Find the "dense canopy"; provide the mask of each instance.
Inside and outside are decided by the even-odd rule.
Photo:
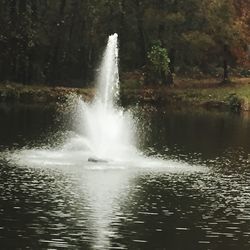
[[[119,33],[120,47],[120,64],[122,72],[132,71],[144,69],[148,62],[148,56],[154,43],[158,41],[163,48],[167,50],[170,61],[169,70],[173,73],[180,74],[196,72],[206,74],[214,74],[222,68],[225,60],[233,67],[243,67],[248,65],[248,52],[250,20],[249,16],[250,0],[112,0],[4,0],[0,0],[0,80],[7,80],[29,84],[34,83],[63,84],[82,86],[90,82],[93,77],[108,35],[115,32]]]

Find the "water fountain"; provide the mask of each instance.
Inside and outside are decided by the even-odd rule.
[[[37,148],[27,149],[22,149],[9,157],[20,165],[32,165],[55,166],[59,165],[68,166],[77,166],[81,165],[85,162],[85,168],[90,163],[108,163],[108,165],[118,167],[117,163],[127,161],[127,159],[141,157],[136,148],[136,141],[135,124],[130,113],[117,105],[119,97],[119,83],[118,60],[118,35],[114,34],[109,36],[108,42],[97,74],[97,88],[95,97],[91,102],[87,103],[80,97],[74,97],[74,101],[75,111],[73,116],[78,128],[76,134],[75,132],[65,139],[63,144],[56,147]]]
[[[103,57],[97,79],[97,93],[92,103],[85,103],[79,99],[78,106],[78,110],[80,122],[80,126],[83,128],[82,133],[91,152],[91,155],[88,160],[94,162],[106,162],[107,160],[114,159],[118,160],[127,157],[127,156],[135,153],[135,128],[133,120],[128,112],[126,112],[116,104],[119,97],[119,83],[118,60],[118,34],[114,34],[110,36]]]

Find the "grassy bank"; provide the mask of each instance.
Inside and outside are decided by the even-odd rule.
[[[122,97],[125,102],[134,102],[138,101],[142,102],[161,103],[163,102],[172,105],[181,105],[198,106],[206,108],[210,108],[223,109],[237,111],[241,110],[250,111],[250,78],[234,78],[230,84],[223,85],[214,79],[198,80],[190,79],[178,79],[173,87],[167,87],[143,86],[134,88],[127,83],[124,84],[122,90]]]
[[[171,105],[177,105],[193,107],[202,107],[210,109],[221,109],[237,111],[241,110],[250,111],[250,78],[234,78],[230,84],[222,85],[212,79],[200,79],[196,80],[192,79],[177,79],[175,85],[171,87],[159,86],[152,85],[148,86],[136,84],[124,81],[121,82],[121,98],[123,103],[137,103],[139,102],[157,104],[165,103]],[[0,83],[0,102],[16,102],[29,104],[40,103],[47,103],[64,102],[67,96],[73,93],[80,95],[87,101],[92,99],[94,95],[94,89],[90,88],[75,88],[55,87],[39,86],[35,85],[29,86],[7,82],[7,83]]]
[[[49,103],[64,102],[67,96],[74,93],[83,96],[84,99],[88,101],[88,100],[92,99],[94,94],[94,90],[90,88],[75,88],[55,87],[51,87],[40,85],[32,85],[30,86],[19,84],[7,82],[8,83],[0,83],[0,102],[15,102],[28,104],[41,103],[41,104],[45,103]]]

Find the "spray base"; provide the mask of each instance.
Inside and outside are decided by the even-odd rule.
[[[108,161],[107,160],[94,157],[89,157],[88,160],[88,162],[101,163],[108,163]]]

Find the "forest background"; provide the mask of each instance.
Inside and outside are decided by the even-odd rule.
[[[250,12],[250,0],[244,0],[85,0],[0,0],[0,82],[8,81],[30,85],[41,84],[52,86],[62,85],[73,87],[83,87],[92,83],[103,50],[108,36],[115,32],[119,34],[120,48],[120,69],[123,79],[134,79],[141,84],[151,84],[155,83],[172,84],[176,77],[216,77],[227,83],[230,74],[240,76],[249,76]],[[155,54],[156,61],[151,59]]]

